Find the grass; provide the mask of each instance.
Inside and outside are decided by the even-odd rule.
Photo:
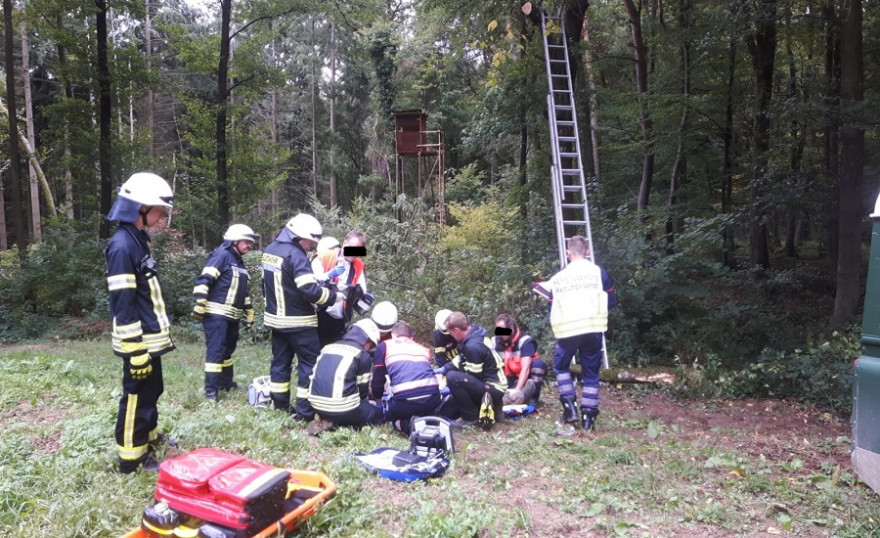
[[[407,448],[407,440],[385,427],[329,432],[315,439],[281,413],[248,407],[243,389],[212,405],[203,396],[202,344],[184,343],[163,359],[166,392],[160,400],[160,430],[178,440],[182,451],[210,445],[280,466],[323,471],[338,484],[338,494],[299,531],[300,536],[374,537],[664,536],[880,536],[880,503],[877,496],[837,463],[849,449],[847,442],[824,437],[810,440],[814,459],[801,459],[794,446],[790,456],[755,454],[743,448],[750,432],[719,428],[695,432],[676,424],[663,423],[635,405],[626,411],[603,412],[600,431],[593,435],[557,436],[552,423],[556,413],[552,389],[544,394],[546,413],[505,423],[488,432],[469,431],[459,434],[452,467],[442,478],[425,483],[398,484],[371,475],[353,461],[350,455],[385,446]],[[0,537],[114,537],[138,525],[142,509],[151,501],[155,474],[118,475],[115,471],[114,425],[120,390],[120,361],[110,354],[109,340],[92,342],[42,341],[0,349]],[[236,380],[245,387],[253,377],[268,373],[268,345],[243,345],[236,355]],[[619,396],[637,403],[645,393],[636,391]],[[720,435],[732,440],[727,444],[717,443]]]

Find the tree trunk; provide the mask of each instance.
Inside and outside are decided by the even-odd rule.
[[[853,111],[858,108],[863,99],[862,20],[862,0],[848,0],[841,4],[840,14],[841,24],[841,111],[847,119],[840,129],[841,153],[841,164],[839,204],[839,250],[834,311],[829,322],[829,328],[836,329],[845,326],[855,318],[858,308],[861,289],[860,283],[861,253],[861,222],[865,208],[862,200],[864,133]]]
[[[65,135],[64,146],[64,188],[65,194],[64,198],[66,207],[66,215],[68,219],[74,219],[74,194],[72,174],[69,163],[71,162],[72,154],[69,142],[69,123],[65,117],[65,121],[64,131]],[[69,75],[67,73],[67,52],[66,48],[63,44],[59,43],[57,49],[59,68],[63,82],[64,94],[67,99],[71,99],[74,97]],[[64,18],[59,14],[56,19],[56,27],[60,29],[64,27]]]
[[[728,48],[728,66],[726,92],[725,121],[723,131],[723,167],[721,193],[721,205],[722,213],[729,217],[732,211],[733,173],[733,115],[734,89],[736,65],[736,38],[731,38]],[[728,267],[733,267],[734,263],[733,259],[735,250],[734,234],[731,225],[724,225],[722,229],[722,263]]]
[[[111,158],[112,142],[111,124],[112,118],[111,101],[110,76],[108,59],[107,8],[106,0],[94,0],[98,9],[96,15],[97,19],[96,26],[98,58],[99,88],[99,128],[100,132],[99,149],[100,191],[100,213],[104,216],[108,215],[111,207],[111,192],[113,187],[112,164]],[[105,217],[100,223],[100,238],[110,238],[110,223]]]
[[[220,54],[218,69],[216,125],[216,178],[218,213],[218,230],[225,229],[229,222],[230,215],[228,185],[227,140],[227,128],[228,74],[231,38],[230,32],[232,0],[220,0],[221,12]]]
[[[628,14],[632,33],[632,45],[634,49],[635,65],[635,74],[639,106],[640,128],[642,134],[643,150],[643,157],[642,172],[637,201],[638,220],[641,225],[645,225],[650,193],[652,185],[654,168],[654,147],[653,124],[649,109],[648,94],[648,50],[643,38],[641,20],[641,10],[634,4],[633,0],[623,0]]]
[[[34,148],[35,140],[29,57],[29,44],[26,24],[21,22],[21,48],[22,64],[21,69],[24,92],[24,100],[27,138],[30,148]],[[29,180],[30,220],[30,233],[34,242],[41,242],[41,218],[38,177],[34,166],[29,160]]]
[[[150,157],[155,157],[155,123],[154,100],[152,85],[148,85],[146,93],[146,111],[147,121],[148,153]],[[152,23],[151,0],[145,0],[145,53],[148,73],[152,71]]]
[[[332,21],[330,24],[330,86],[329,93],[330,97],[329,110],[329,123],[331,138],[329,157],[330,208],[338,207],[338,191],[337,176],[335,168],[335,155],[337,150],[336,143],[335,115],[336,101],[336,69],[337,53],[336,26]]]
[[[18,141],[18,131],[16,113],[16,86],[14,64],[14,33],[12,6],[12,0],[3,0],[5,44],[6,85],[8,109],[8,139],[10,164],[9,185],[14,222],[14,235],[18,248],[20,259],[24,261],[27,251],[27,226],[25,221],[22,200],[22,192],[20,159]]]
[[[770,148],[771,123],[769,111],[772,96],[776,37],[776,0],[760,0],[755,21],[755,29],[749,37],[748,45],[755,74],[755,83],[756,105],[754,117],[752,185],[750,191],[751,212],[749,247],[751,265],[766,267],[770,266],[767,233],[764,181],[766,181],[768,153]]]
[[[828,0],[823,9],[825,24],[825,85],[826,89],[825,104],[827,111],[824,132],[825,171],[827,176],[836,180],[840,175],[839,134],[840,122],[838,116],[840,101],[840,79],[841,51],[839,20],[836,13],[835,0]],[[837,277],[839,217],[837,196],[828,195],[824,209],[826,217],[827,247],[829,258],[830,276],[836,283]]]
[[[590,139],[592,154],[593,175],[597,178],[601,178],[601,170],[599,157],[600,137],[599,131],[597,93],[594,70],[589,29],[589,21],[585,12],[582,28],[582,40],[588,44],[584,48],[584,62],[589,94]]]
[[[794,119],[791,124],[789,136],[792,142],[790,157],[790,175],[793,181],[792,187],[799,190],[802,164],[802,158],[805,144],[803,131],[798,120]],[[796,201],[788,204],[785,243],[786,257],[797,257],[797,242],[796,229],[801,205]],[[789,66],[789,99],[793,102],[799,101],[797,82],[797,69],[790,39],[786,41],[786,49]],[[789,27],[791,23],[789,14],[786,22]]]
[[[674,251],[675,233],[675,223],[674,214],[677,201],[677,191],[687,172],[687,160],[685,154],[685,145],[684,140],[687,127],[690,107],[689,99],[691,82],[690,77],[690,42],[685,38],[680,47],[682,84],[681,107],[677,147],[670,178],[670,183],[667,204],[666,233],[666,252],[671,255]],[[690,26],[690,0],[679,0],[679,21],[681,29],[686,33]]]

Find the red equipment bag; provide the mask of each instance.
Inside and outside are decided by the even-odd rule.
[[[214,449],[203,448],[161,463],[155,496],[157,501],[163,501],[176,511],[227,527],[236,531],[237,536],[251,536],[284,516],[284,504],[291,472]]]

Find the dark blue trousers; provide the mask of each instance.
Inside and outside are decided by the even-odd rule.
[[[305,420],[314,420],[315,412],[308,400],[309,381],[321,349],[316,328],[305,328],[291,332],[283,332],[273,329],[271,338],[273,357],[270,370],[271,388],[271,394],[274,408],[290,411],[290,400],[292,365],[294,354],[297,359],[297,365],[296,406],[295,410],[298,417]]]

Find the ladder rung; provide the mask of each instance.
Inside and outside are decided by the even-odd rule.
[[[563,220],[563,225],[566,226],[577,226],[586,225],[588,221],[584,220]]]
[[[580,154],[576,152],[560,152],[559,155],[563,158],[577,158]]]
[[[584,209],[584,204],[570,203],[564,203],[560,206],[564,209]]]
[[[578,169],[563,168],[562,170],[561,168],[561,173],[564,175],[580,175],[581,171]]]
[[[576,142],[577,138],[576,137],[568,136],[557,136],[557,140],[560,142]]]
[[[557,126],[573,127],[574,125],[574,121],[572,120],[557,120]]]
[[[564,185],[563,188],[564,192],[580,192],[583,190],[581,186],[573,185]]]

